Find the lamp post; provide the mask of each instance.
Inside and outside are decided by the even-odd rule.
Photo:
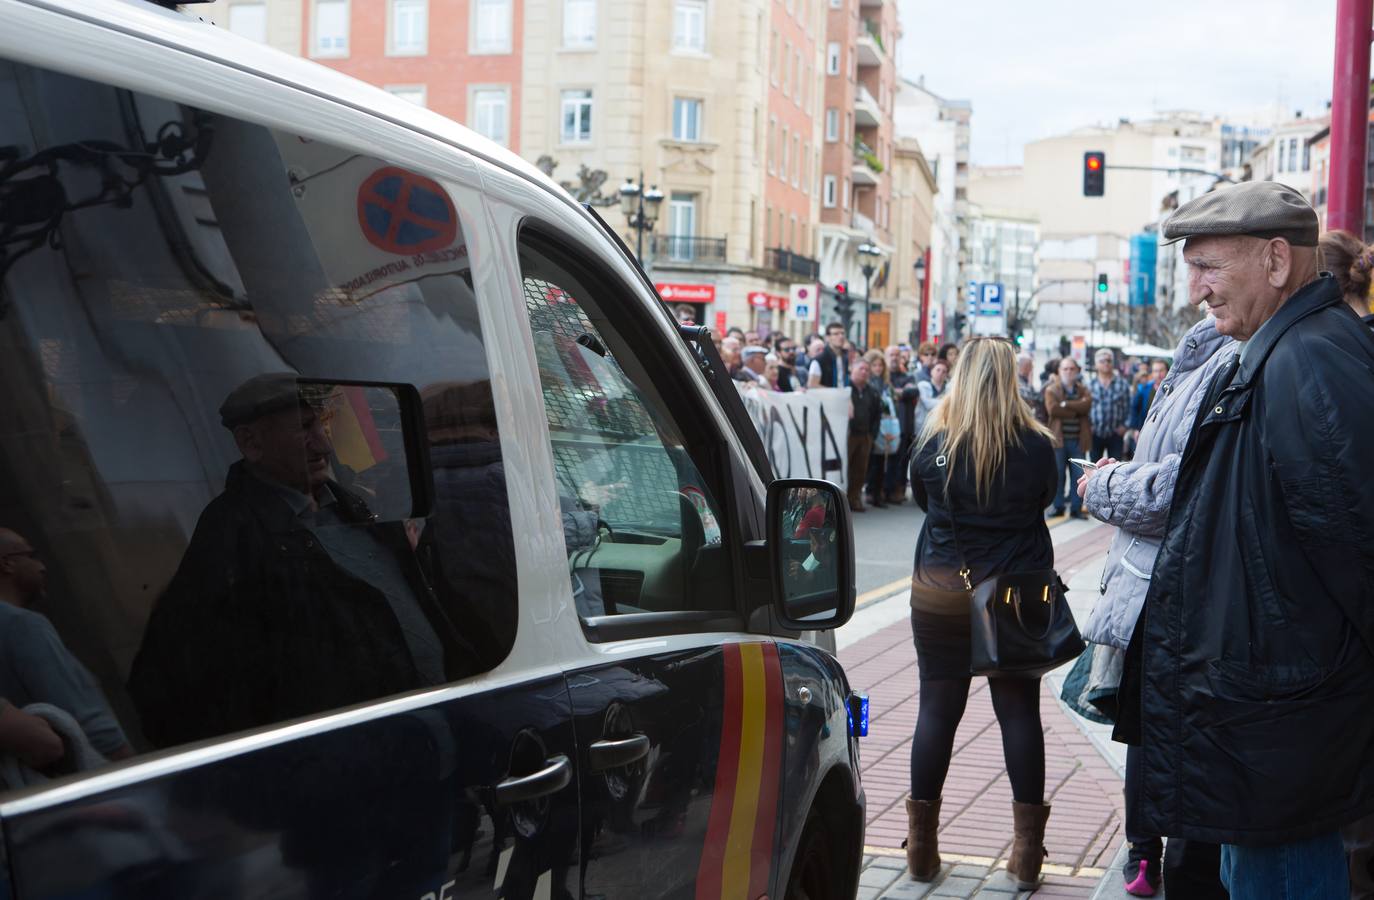
[[[628,226],[636,231],[636,257],[643,268],[643,239],[645,232],[652,231],[657,220],[664,195],[654,184],[645,190],[642,170],[637,183],[628,178],[619,191],[621,209],[626,217]]]
[[[870,308],[871,278],[876,269],[876,264],[882,253],[880,249],[869,241],[858,246],[856,250],[860,260],[860,268],[865,277],[864,313],[861,319],[861,334],[860,345],[866,347],[867,343]]]
[[[926,257],[929,251],[922,251],[913,264],[914,273],[918,292],[918,304],[920,320],[917,331],[920,341],[925,341],[927,337],[928,307],[928,298],[926,292],[926,276],[927,266]]]

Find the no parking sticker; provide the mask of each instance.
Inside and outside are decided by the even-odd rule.
[[[357,198],[357,213],[359,225],[368,242],[387,253],[410,256],[439,250],[453,243],[457,235],[457,213],[446,192],[435,181],[396,167],[383,167],[367,177],[359,187]]]

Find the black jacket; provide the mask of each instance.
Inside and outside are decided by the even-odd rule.
[[[1117,738],[1141,745],[1142,786],[1130,827],[1150,833],[1234,844],[1286,843],[1325,833],[1374,811],[1374,715],[1374,478],[1369,477],[1374,427],[1374,337],[1344,303],[1334,280],[1324,276],[1292,296],[1250,342],[1244,360],[1220,369],[1199,412],[1180,465],[1168,522],[1141,618],[1127,654]]]
[[[871,438],[876,438],[880,430],[882,411],[882,395],[871,380],[860,389],[856,384],[850,387],[853,412],[849,429],[850,434],[867,435]]]
[[[815,359],[819,363],[821,386],[826,387],[843,387],[848,381],[846,374],[850,362],[848,352],[842,350],[838,355],[828,344]]]
[[[251,474],[241,461],[230,467],[224,492],[205,508],[175,575],[154,608],[128,682],[147,739],[158,748],[208,738],[342,707],[425,686],[410,656],[399,623],[383,592],[338,567],[277,491]],[[458,677],[474,669],[473,654],[441,610],[399,523],[367,525],[372,516],[360,499],[332,484],[344,520],[375,529],[380,541],[398,555],[412,589],[443,644],[448,677]]]
[[[974,584],[995,574],[1053,568],[1053,546],[1044,519],[1044,510],[1051,502],[1057,483],[1054,449],[1049,439],[1038,433],[1024,433],[1021,447],[1008,447],[1003,478],[993,482],[986,506],[978,502],[971,474],[962,460],[954,460],[948,491],[955,505],[959,540]],[[918,449],[911,464],[910,479],[917,504],[927,513],[916,547],[914,578],[919,584],[945,591],[963,590],[945,490],[946,469],[936,464],[944,442],[937,437]]]

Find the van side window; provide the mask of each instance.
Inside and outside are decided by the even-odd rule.
[[[734,609],[723,517],[713,488],[703,477],[677,423],[652,385],[652,352],[630,346],[607,317],[609,279],[580,275],[559,259],[551,244],[526,230],[519,245],[524,298],[530,319],[551,440],[571,582],[578,611],[584,618],[629,613]]]
[[[463,678],[498,664],[515,640],[515,562],[497,418],[462,224],[452,196],[436,181],[385,160],[204,110],[29,66],[0,63],[0,377],[7,398],[0,435],[0,760],[15,756],[5,739],[46,716],[83,747],[56,761],[29,756],[3,771],[1,791],[153,748],[224,736]]]

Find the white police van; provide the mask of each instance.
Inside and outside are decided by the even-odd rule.
[[[851,896],[856,891],[865,807],[856,754],[867,711],[832,656],[807,639],[844,623],[853,610],[853,553],[845,502],[826,482],[774,481],[763,448],[705,333],[679,327],[611,230],[528,164],[450,121],[326,69],[264,49],[175,10],[116,0],[0,0],[0,598],[0,897],[329,898]]]

